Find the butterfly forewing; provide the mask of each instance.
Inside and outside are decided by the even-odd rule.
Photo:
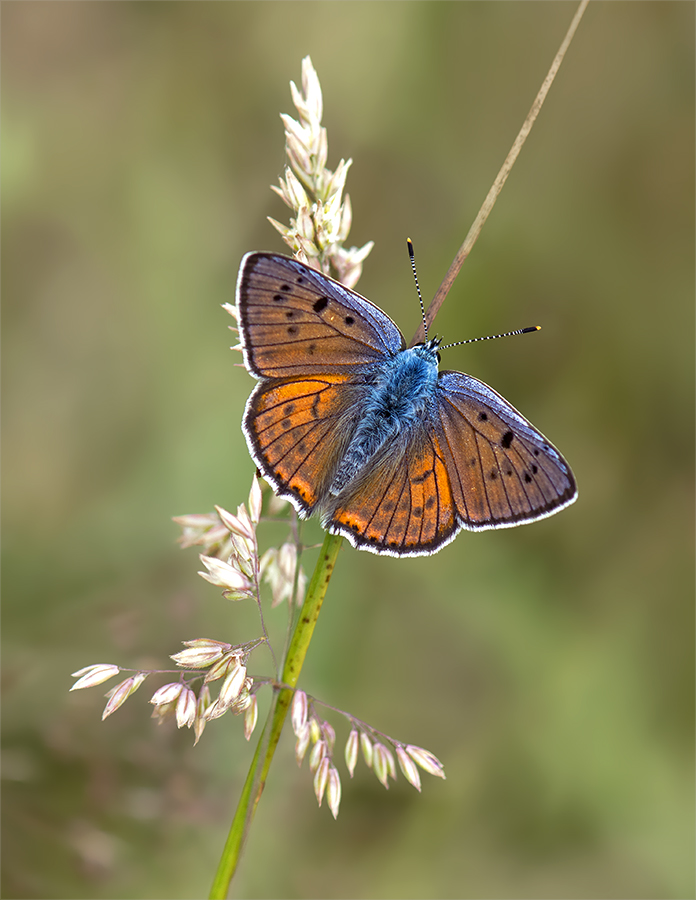
[[[442,372],[438,383],[439,393],[438,408],[442,450],[450,476],[455,505],[464,528],[479,529],[510,526],[546,516],[573,502],[577,494],[574,478],[568,464],[546,438],[498,394],[482,382],[458,372]]]
[[[366,367],[379,365],[385,357],[403,348],[404,340],[394,322],[374,304],[325,275],[284,256],[265,253],[246,254],[241,266],[237,289],[237,304],[240,320],[240,330],[247,368],[256,376],[279,377],[317,374],[365,372]]]

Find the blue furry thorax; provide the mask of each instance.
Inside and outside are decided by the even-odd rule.
[[[369,376],[369,391],[363,402],[360,418],[331,485],[330,492],[336,496],[361,472],[366,465],[388,442],[423,421],[423,412],[435,394],[438,376],[438,353],[439,339],[433,339],[424,343],[396,353]]]
[[[409,424],[414,417],[418,417],[424,406],[432,396],[438,378],[438,365],[437,346],[439,342],[429,341],[395,354],[380,370],[374,382],[372,395],[366,404],[365,416],[374,415],[385,420],[400,430]]]

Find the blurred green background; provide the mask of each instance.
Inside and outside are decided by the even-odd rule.
[[[252,609],[229,604],[197,576],[196,553],[178,551],[171,516],[245,501],[253,469],[238,425],[252,381],[229,351],[228,317],[219,305],[232,299],[239,260],[250,249],[283,250],[265,216],[286,220],[287,211],[269,189],[285,166],[280,112],[293,113],[288,86],[310,53],[323,85],[331,165],[351,156],[352,243],[377,242],[357,288],[384,308],[410,338],[419,316],[404,240],[413,238],[424,295],[432,296],[498,171],[574,14],[575,3],[498,2],[26,3],[2,7],[2,150],[4,501],[4,896],[18,898],[186,898],[206,895],[252,751],[231,715],[211,725],[194,751],[191,735],[149,721],[148,685],[102,725],[103,688],[68,695],[71,671],[100,660],[156,668],[193,636],[239,641],[259,633]],[[540,323],[540,335],[451,349],[444,362],[491,383],[553,440],[572,463],[581,491],[574,507],[528,528],[462,535],[435,557],[401,561],[343,549],[303,674],[304,688],[396,737],[431,749],[446,764],[447,782],[425,776],[422,796],[400,778],[387,794],[361,763],[352,783],[345,774],[339,821],[316,805],[307,768],[296,770],[289,733],[281,741],[233,897],[678,898],[693,896],[693,593],[694,5],[681,2],[591,3],[540,118],[436,325],[448,341]],[[268,616],[278,634],[286,617],[281,608]],[[341,747],[349,729],[333,718]],[[261,654],[251,671],[269,672]]]

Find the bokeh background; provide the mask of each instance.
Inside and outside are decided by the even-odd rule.
[[[292,112],[288,80],[299,81],[301,58],[310,53],[323,85],[331,165],[352,156],[353,243],[377,242],[358,287],[412,335],[419,315],[404,239],[412,236],[425,297],[432,296],[506,155],[574,13],[575,4],[536,2],[39,3],[27,0],[2,7],[2,250],[4,441],[4,896],[16,898],[186,898],[206,895],[252,752],[231,715],[211,725],[194,751],[191,734],[150,722],[147,686],[102,725],[103,688],[68,695],[70,672],[98,660],[155,668],[193,636],[241,641],[259,633],[253,610],[228,603],[198,576],[195,552],[177,550],[171,516],[244,501],[253,471],[238,424],[252,381],[230,352],[229,317],[219,306],[232,298],[240,258],[249,249],[283,250],[265,216],[284,219],[287,211],[268,187],[284,170],[281,112]],[[308,771],[295,768],[290,734],[284,735],[233,892],[234,897],[680,898],[693,896],[693,595],[694,5],[681,2],[591,3],[540,118],[436,325],[449,341],[540,323],[539,335],[456,348],[445,361],[492,384],[556,442],[576,470],[581,498],[560,515],[525,528],[461,536],[435,557],[400,561],[343,548],[302,678],[305,689],[402,740],[430,748],[446,764],[447,782],[425,776],[422,796],[400,778],[387,794],[363,764],[345,788],[338,822],[316,804]],[[274,634],[284,630],[284,609],[268,614]],[[341,746],[349,729],[333,717]],[[269,672],[259,655],[251,671]]]

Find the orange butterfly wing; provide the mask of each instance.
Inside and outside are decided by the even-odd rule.
[[[440,375],[437,431],[444,460],[451,480],[454,502],[463,527],[473,530],[512,526],[547,516],[572,503],[577,498],[577,487],[570,467],[553,445],[502,397],[482,382],[458,372],[444,372]]]
[[[374,304],[325,275],[284,255],[259,252],[247,253],[241,264],[236,293],[241,342],[247,369],[261,381],[247,402],[242,426],[254,460],[280,496],[288,497],[303,515],[308,515],[325,498],[334,474],[361,413],[367,374],[404,347],[404,339],[394,322]]]
[[[257,377],[280,377],[319,374],[363,374],[368,366],[383,364],[385,357],[405,347],[403,337],[394,322],[374,304],[329,277],[285,256],[266,253],[249,253],[242,260],[237,290],[240,332],[246,367]]]
[[[303,515],[308,515],[327,493],[334,473],[349,441],[361,404],[364,388],[345,375],[326,375],[281,379],[264,379],[250,396],[245,412],[243,426],[254,459],[265,478],[273,484],[278,494],[292,500]]]
[[[459,529],[450,481],[436,435],[424,427],[420,427],[389,447],[370,466],[367,472],[335,499],[323,521],[330,531],[345,535],[355,547],[394,556],[430,554],[452,539]]]

